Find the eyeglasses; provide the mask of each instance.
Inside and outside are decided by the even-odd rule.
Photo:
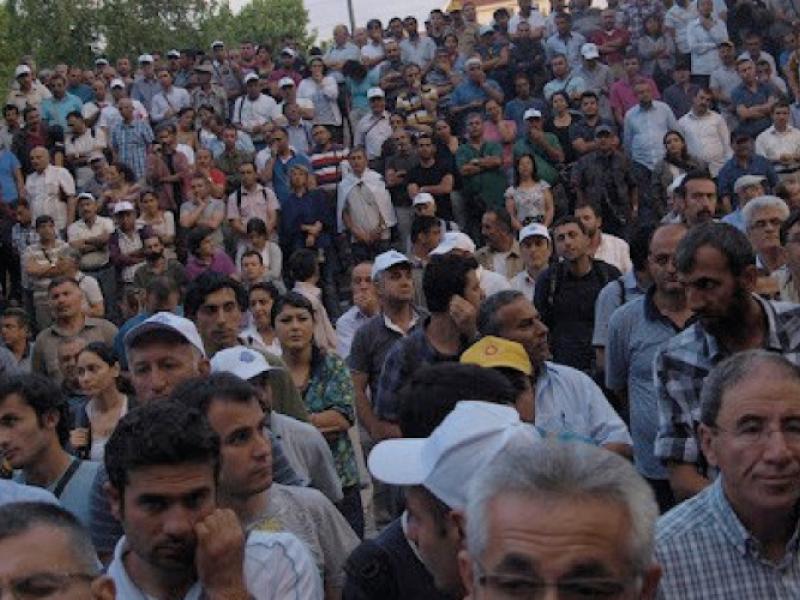
[[[800,447],[800,417],[789,420],[776,429],[770,429],[763,423],[755,421],[743,423],[732,429],[727,429],[717,425],[712,426],[714,430],[727,434],[739,441],[745,444],[762,444],[771,438],[772,435],[779,432],[787,445]]]
[[[0,584],[0,597],[4,596],[8,591],[14,600],[36,600],[50,597],[64,590],[75,580],[91,581],[97,576],[87,573],[78,572],[74,573],[37,573],[9,581],[7,585]]]
[[[477,560],[474,564],[478,575],[477,581],[480,586],[489,589],[495,598],[519,600],[539,600],[545,596],[546,592],[552,588],[556,588],[559,600],[612,600],[621,596],[624,591],[632,584],[636,582],[639,578],[631,578],[619,580],[607,578],[582,578],[566,579],[555,582],[548,582],[527,577],[508,574],[494,573],[487,573]]]

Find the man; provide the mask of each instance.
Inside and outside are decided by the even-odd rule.
[[[777,196],[767,195],[751,199],[741,212],[745,226],[745,231],[755,255],[758,274],[756,292],[766,297],[773,297],[777,292],[777,282],[771,275],[786,265],[786,252],[780,240],[780,230],[783,222],[789,218],[790,210],[785,201]]]
[[[711,73],[709,87],[713,93],[721,114],[726,120],[729,130],[735,129],[739,123],[735,107],[732,103],[732,93],[742,82],[737,70],[737,64],[734,44],[730,40],[721,42],[718,46],[718,51],[720,59],[720,65]]]
[[[228,598],[321,598],[322,594],[319,577],[308,551],[292,534],[251,532],[246,538],[234,512],[217,506],[217,475],[220,441],[201,414],[175,402],[164,401],[143,405],[121,419],[107,445],[106,465],[109,481],[107,491],[114,515],[122,524],[125,534],[118,543],[108,571],[122,597],[183,595]],[[158,511],[145,510],[155,500],[167,509]],[[143,436],[159,442],[142,446]],[[265,562],[272,568],[263,569]]]
[[[271,144],[269,150],[270,156],[263,169],[259,174],[261,181],[266,183],[271,181],[273,189],[278,200],[281,205],[285,203],[291,194],[289,173],[295,165],[302,167],[310,172],[311,162],[307,156],[298,152],[291,148],[288,142],[288,134],[284,128],[278,126],[270,136]]]
[[[553,94],[558,91],[566,93],[571,101],[576,101],[587,88],[585,81],[579,73],[577,68],[573,68],[568,62],[565,54],[555,54],[549,61],[550,68],[553,75],[552,79],[546,83],[543,89],[543,95],[549,103]]]
[[[582,66],[573,74],[577,78],[581,78],[584,82],[585,91],[590,91],[594,93],[600,104],[600,111],[604,117],[608,118],[612,116],[609,100],[610,88],[615,79],[611,69],[606,65],[600,62],[599,50],[596,44],[587,42],[581,47]],[[583,98],[583,93],[578,99]]]
[[[409,16],[404,19],[403,24],[407,37],[400,42],[401,60],[406,64],[411,63],[415,64],[420,68],[423,73],[427,72],[430,68],[433,61],[436,48],[435,42],[428,36],[420,36],[417,19],[412,16]]]
[[[601,12],[602,27],[588,36],[588,41],[595,44],[598,48],[602,62],[610,66],[614,75],[618,76],[622,69],[624,51],[629,45],[630,34],[627,28],[618,26],[617,21],[617,11],[609,6]]]
[[[154,138],[152,129],[145,120],[134,120],[134,108],[131,99],[123,98],[116,104],[122,119],[112,127],[109,146],[114,154],[115,159],[124,163],[130,167],[137,179],[142,179],[146,173],[147,155]]]
[[[414,302],[416,306],[427,307],[422,286],[424,270],[429,261],[431,252],[440,244],[443,233],[442,220],[433,216],[416,215],[412,223],[410,240],[411,244],[407,256],[412,266],[412,278],[414,282]]]
[[[574,216],[582,222],[589,238],[589,245],[588,252],[594,259],[602,261],[616,267],[622,274],[631,271],[630,247],[624,239],[603,231],[604,227],[604,221],[599,208],[594,204],[588,201],[579,202],[575,205]]]
[[[27,373],[31,371],[31,361],[33,349],[33,343],[31,339],[31,329],[30,318],[24,309],[11,307],[4,310],[0,318],[0,338],[13,359],[12,368],[20,372]]]
[[[55,74],[50,78],[49,87],[52,93],[52,97],[43,99],[40,106],[41,117],[48,126],[59,126],[63,129],[67,130],[67,115],[74,111],[81,112],[83,104],[81,99],[66,91],[66,81],[65,77],[59,74]]]
[[[533,156],[536,164],[536,172],[538,178],[552,186],[556,184],[559,175],[556,167],[564,161],[565,155],[558,139],[553,133],[544,131],[544,113],[537,109],[533,108],[526,111],[523,116],[526,125],[524,130],[525,134],[520,136],[513,148],[513,155],[516,161],[522,154],[529,154]]]
[[[630,52],[623,58],[623,74],[610,88],[610,103],[617,126],[623,126],[625,114],[638,103],[638,97],[635,91],[635,84],[640,81],[646,81],[650,86],[651,94],[653,99],[660,99],[660,93],[654,80],[641,74],[641,66],[639,57],[636,53]]]
[[[800,212],[793,210],[788,219],[784,221],[781,227],[781,245],[785,248],[786,256],[786,265],[773,274],[778,283],[778,299],[785,302],[800,303],[800,287],[797,282],[800,281],[800,244],[800,240],[798,220],[800,220]]]
[[[518,137],[523,137],[527,129],[527,125],[523,115],[530,109],[535,109],[544,114],[548,108],[547,103],[541,98],[532,97],[531,90],[532,85],[531,76],[523,72],[517,72],[514,77],[514,83],[515,97],[505,103],[504,110],[504,117],[515,122]]]
[[[347,158],[349,150],[341,145],[333,142],[331,133],[327,126],[321,124],[313,125],[311,133],[314,144],[309,155],[311,166],[318,188],[323,190],[331,199],[335,194],[342,177],[342,164]]]
[[[163,210],[177,211],[180,207],[188,187],[192,168],[192,164],[187,156],[179,150],[176,125],[166,120],[157,127],[156,134],[159,143],[153,147],[153,152],[148,154],[147,159],[146,176],[148,185],[154,190],[158,197],[159,205]]]
[[[693,105],[693,100],[700,89],[698,85],[690,81],[690,69],[688,61],[679,60],[676,64],[672,74],[674,83],[663,90],[663,100],[672,110],[677,120],[687,114]]]
[[[379,311],[379,303],[371,273],[373,264],[371,260],[355,264],[351,271],[350,288],[353,305],[338,318],[336,324],[337,352],[345,361],[349,357],[356,332],[372,317]]]
[[[145,290],[156,277],[165,277],[174,282],[178,289],[182,290],[187,282],[184,266],[176,259],[165,257],[165,249],[160,237],[152,229],[142,233],[143,254],[145,261],[134,273],[133,285],[140,290]]]
[[[330,500],[317,490],[275,483],[272,479],[272,446],[265,423],[271,421],[274,415],[266,414],[257,387],[223,369],[204,380],[196,379],[188,382],[175,391],[173,399],[191,410],[199,410],[220,439],[220,467],[218,497],[219,507],[233,510],[244,528],[250,532],[285,532],[295,534],[311,552],[315,565],[322,577],[327,598],[339,597],[344,581],[343,566],[347,556],[358,544],[358,538]]]
[[[430,315],[420,327],[391,347],[386,356],[373,398],[374,413],[380,420],[396,423],[399,415],[397,394],[410,375],[426,364],[448,361],[456,361],[469,344],[465,342],[475,336],[475,317],[482,298],[482,293],[477,273],[478,263],[473,259],[454,254],[433,257],[424,272],[423,286]]]
[[[48,299],[48,287],[52,278],[62,275],[64,270],[63,262],[59,260],[60,254],[69,245],[58,238],[53,218],[48,215],[42,215],[35,220],[35,235],[39,241],[27,245],[21,257],[21,266],[30,284],[30,293],[29,302],[37,328],[41,329],[48,326],[52,323],[52,316]]]
[[[718,197],[716,185],[708,173],[703,171],[691,171],[685,175],[674,191],[675,202],[677,206],[678,222],[682,222],[691,228],[702,223],[712,221],[716,213]]]
[[[647,262],[649,274],[654,284],[645,295],[626,304],[613,313],[608,328],[608,342],[605,348],[605,377],[607,386],[628,410],[634,447],[634,462],[639,473],[647,479],[653,489],[662,513],[675,505],[666,469],[654,455],[654,446],[658,424],[658,410],[652,372],[652,367],[655,356],[675,334],[683,330],[693,314],[687,305],[684,286],[678,281],[675,266],[675,253],[688,228],[682,224],[660,226],[652,235]]]
[[[451,96],[451,102],[450,111],[452,116],[459,119],[459,123],[464,123],[463,118],[476,110],[482,110],[484,104],[490,97],[502,105],[504,94],[496,81],[488,79],[483,69],[482,60],[478,57],[470,57],[464,62],[465,79],[455,87]]]
[[[105,295],[110,298],[114,297],[113,275],[109,269],[109,254],[108,245],[109,239],[115,228],[113,220],[107,217],[98,216],[98,207],[96,198],[88,192],[79,193],[77,198],[79,219],[67,227],[67,239],[71,248],[77,250],[80,254],[80,270],[95,277],[103,287]]]
[[[523,293],[526,299],[533,302],[536,281],[549,265],[552,254],[551,237],[546,227],[538,223],[532,223],[519,230],[519,247],[524,269],[510,280],[511,289]]]
[[[58,232],[63,232],[75,219],[76,200],[74,179],[67,169],[51,164],[49,151],[44,146],[37,146],[30,151],[30,160],[34,171],[26,177],[25,190],[27,199],[30,204],[33,218],[37,219],[41,215],[49,215],[53,217]]]
[[[765,186],[767,191],[772,191],[779,182],[778,176],[769,160],[765,157],[758,154],[754,151],[753,136],[744,129],[736,129],[731,134],[731,142],[733,153],[732,157],[726,162],[720,170],[717,178],[720,196],[726,210],[733,207],[734,189],[735,182],[743,175],[756,175],[765,177]]]
[[[386,98],[390,107],[394,107],[395,102],[400,90],[404,86],[403,72],[404,64],[401,58],[401,52],[398,40],[390,37],[384,40],[384,53],[385,59],[377,68],[378,84],[380,89],[386,92]],[[401,34],[402,32],[402,23],[400,23]]]
[[[139,74],[134,80],[130,87],[130,98],[138,101],[144,106],[148,113],[152,112],[152,107],[153,99],[161,90],[161,86],[155,74],[154,63],[154,57],[148,53],[138,56]]]
[[[468,488],[466,510],[466,548],[459,553],[459,569],[468,598],[502,598],[506,585],[535,594],[552,591],[564,595],[573,590],[585,597],[612,596],[643,600],[655,597],[661,571],[653,557],[653,532],[658,510],[646,485],[627,461],[584,444],[539,443],[528,446],[520,446],[501,453],[474,476]]]
[[[518,0],[518,5],[519,9],[511,18],[509,22],[509,33],[513,35],[516,34],[520,23],[527,23],[536,37],[539,38],[542,36],[544,28],[544,16],[540,13],[538,4],[533,4],[531,0]]]
[[[84,526],[68,511],[43,499],[34,497],[22,502],[13,502],[0,508],[0,566],[0,579],[7,583],[7,589],[12,597],[24,597],[32,590],[45,590],[48,595],[56,595],[64,600],[115,600],[115,590],[113,582],[98,569],[97,559],[91,540]],[[27,490],[25,486],[18,487]]]
[[[773,124],[757,136],[755,146],[756,154],[763,156],[769,160],[781,181],[800,170],[800,131],[789,124],[790,116],[790,108],[788,103],[781,101],[773,104],[771,115]]]
[[[598,148],[597,132],[599,127],[604,125],[610,127],[614,131],[612,119],[601,118],[598,106],[598,95],[593,91],[586,91],[580,96],[581,119],[575,121],[570,125],[569,134],[571,144],[574,151],[580,158]]]
[[[737,60],[737,71],[742,81],[741,85],[732,91],[731,100],[734,109],[739,120],[739,130],[745,132],[754,138],[770,126],[770,116],[774,107],[780,100],[779,94],[773,87],[758,80],[754,61],[747,58]]]
[[[713,92],[708,88],[699,88],[692,100],[691,110],[678,119],[677,124],[685,139],[687,151],[689,155],[706,163],[712,176],[716,177],[723,165],[731,157],[730,134],[725,119],[717,112],[710,109],[714,98]]]
[[[504,206],[504,194],[507,184],[502,168],[502,149],[499,144],[485,140],[483,133],[483,120],[479,113],[470,113],[466,119],[467,140],[459,146],[456,155],[456,164],[462,177],[462,192],[464,199],[466,218],[466,232],[474,239],[479,239],[480,220],[486,208],[500,208]]]
[[[225,216],[225,205],[221,200],[211,197],[211,191],[208,181],[205,176],[196,172],[191,179],[191,188],[192,194],[191,198],[182,203],[180,209],[180,225],[185,228],[206,227],[210,228],[212,232],[214,245],[221,250],[223,246],[223,235],[222,226]]]
[[[11,89],[7,98],[6,103],[15,105],[21,113],[28,105],[38,109],[44,99],[49,98],[52,94],[46,87],[34,85],[34,78],[31,68],[26,64],[20,64],[15,68],[14,75],[14,79],[18,86],[17,89]]]
[[[664,597],[706,598],[714,594],[731,595],[744,588],[755,597],[792,597],[800,593],[800,577],[792,565],[797,564],[798,550],[791,540],[797,534],[798,518],[795,510],[800,494],[797,473],[800,469],[800,434],[795,426],[800,420],[800,375],[796,365],[784,356],[759,349],[736,354],[717,365],[707,377],[701,398],[701,418],[698,434],[704,455],[720,473],[712,485],[662,518],[657,525],[656,556],[665,570],[659,593]]]
[[[69,440],[69,411],[66,400],[53,380],[36,374],[21,374],[4,377],[0,384],[0,450],[12,469],[17,470],[17,482],[47,489],[85,526],[89,523],[89,489],[99,466],[97,462],[83,461],[72,456],[65,450]]]
[[[554,56],[560,54],[565,56],[570,67],[574,69],[579,69],[581,65],[581,58],[580,51],[582,47],[586,42],[586,38],[582,34],[572,31],[572,18],[570,14],[565,12],[558,12],[554,17],[556,32],[547,39],[544,45],[548,60],[552,61]]]
[[[355,128],[354,145],[366,147],[368,161],[374,161],[380,159],[384,142],[391,136],[392,130],[389,120],[389,114],[386,110],[386,97],[384,91],[378,87],[368,89],[367,94],[370,110],[370,114],[366,115],[360,119]]]
[[[20,118],[20,111],[16,105],[12,104],[5,104],[3,107],[3,123],[0,127],[0,147],[11,150],[13,138],[21,129]]]
[[[74,248],[66,248],[61,253],[60,257],[64,268],[63,272],[63,276],[76,280],[83,295],[83,300],[82,307],[85,314],[90,317],[102,318],[105,313],[105,307],[104,296],[97,279],[91,275],[88,275],[80,270],[80,262],[81,256],[78,250]]]
[[[261,92],[260,81],[257,73],[248,73],[244,78],[246,93],[238,98],[233,106],[232,121],[237,129],[248,134],[259,148],[268,145],[269,136],[272,132],[275,120],[281,117],[277,104],[273,98]]]
[[[337,191],[337,224],[340,233],[349,233],[353,259],[357,262],[369,260],[388,249],[391,236],[391,228],[398,224],[397,216],[388,191],[382,177],[375,171],[369,168],[366,150],[362,147],[356,147],[351,150],[348,159],[351,169],[346,172]]]
[[[120,102],[124,99],[129,99],[133,108],[133,120],[149,121],[149,114],[143,104],[139,101],[130,97],[127,91],[126,85],[124,81],[118,78],[112,80],[109,85],[111,97],[107,105],[101,109],[97,124],[106,134],[107,137],[110,141],[110,135],[115,126],[123,119],[119,109]]]
[[[743,214],[743,210],[749,201],[766,194],[764,183],[766,179],[762,176],[752,175],[743,175],[736,180],[733,188],[736,199],[736,209],[722,217],[721,222],[727,223],[734,226],[742,232],[747,233],[746,223]]]
[[[664,19],[664,29],[668,36],[672,38],[675,44],[678,57],[682,58],[686,57],[690,57],[691,50],[688,41],[687,33],[689,24],[697,18],[697,6],[687,0],[677,0],[666,12]]]
[[[227,197],[226,216],[229,225],[239,241],[246,239],[248,221],[255,218],[261,219],[266,224],[269,230],[274,229],[279,209],[278,199],[272,190],[261,185],[258,181],[258,176],[255,162],[250,161],[242,163],[239,167],[241,186]]]
[[[475,252],[475,258],[483,268],[499,274],[508,279],[514,278],[523,268],[521,254],[519,245],[515,238],[510,218],[507,212],[501,209],[490,209],[484,213],[481,222],[481,233],[487,244]]]
[[[333,43],[328,49],[324,56],[324,63],[328,69],[332,71],[334,77],[338,83],[344,83],[344,78],[341,73],[342,68],[346,62],[351,60],[356,61],[360,61],[360,50],[358,46],[350,40],[350,35],[347,27],[342,24],[337,24],[333,30]]]
[[[52,325],[40,331],[36,339],[34,353],[32,359],[32,370],[53,379],[58,383],[63,379],[58,367],[58,346],[60,338],[81,337],[88,342],[101,341],[111,345],[118,328],[104,319],[88,317],[83,310],[83,294],[76,280],[63,277],[57,277],[48,284],[48,296],[53,313],[54,321]]]
[[[412,198],[408,192],[409,174],[419,163],[419,157],[412,143],[410,132],[404,128],[399,128],[392,133],[391,140],[393,152],[385,157],[383,173],[385,177],[385,185],[390,194],[397,218],[397,233],[401,239],[408,239],[413,212],[412,205]],[[414,65],[412,69],[418,69]]]
[[[624,123],[623,146],[632,162],[632,174],[637,184],[639,199],[639,219],[644,222],[655,220],[653,201],[651,197],[650,190],[653,169],[665,154],[663,139],[666,133],[677,128],[677,122],[671,109],[666,103],[653,99],[651,87],[648,82],[640,81],[633,85],[639,103],[625,113]]]
[[[579,218],[567,216],[558,221],[554,227],[555,248],[562,261],[547,269],[537,281],[533,303],[542,316],[542,321],[551,332],[551,347],[555,361],[589,373],[593,370],[593,352],[591,341],[594,318],[594,306],[597,295],[607,282],[620,276],[620,272],[617,268],[602,261],[593,259],[589,252],[590,240],[585,226]]]
[[[687,306],[697,315],[697,320],[683,332],[671,339],[658,355],[654,366],[659,406],[659,427],[654,454],[666,463],[673,491],[678,501],[692,496],[709,484],[711,474],[695,434],[700,418],[700,392],[709,371],[723,359],[734,353],[755,348],[765,348],[783,355],[790,361],[798,361],[797,337],[794,333],[798,310],[794,305],[774,304],[753,294],[758,276],[753,251],[745,235],[730,225],[718,223],[707,223],[691,229],[678,247],[676,261],[679,278],[686,287]]]
[[[698,18],[688,24],[686,32],[687,43],[691,56],[691,72],[696,82],[707,86],[711,73],[721,65],[718,50],[720,44],[728,40],[728,32],[725,22],[713,14],[714,0],[698,0],[697,5]]]
[[[81,113],[74,111],[67,115],[68,130],[65,136],[65,147],[64,147],[66,166],[74,173],[76,184],[79,189],[83,187],[93,174],[89,164],[89,158],[94,152],[103,150],[107,145],[105,135],[102,131],[96,133],[87,124]]]
[[[446,163],[438,158],[437,154],[438,150],[432,135],[423,133],[417,137],[417,153],[419,161],[417,165],[410,169],[407,174],[407,195],[413,199],[420,193],[427,193],[432,195],[436,203],[436,213],[442,218],[448,220],[452,219],[452,205],[450,195],[454,187],[454,173]]]
[[[620,8],[617,20],[621,26],[627,29],[630,33],[630,45],[636,49],[639,39],[646,34],[645,22],[649,16],[655,16],[663,21],[665,9],[663,4],[655,0],[636,0],[626,3]]]
[[[632,219],[638,213],[639,201],[639,192],[628,157],[615,147],[618,141],[615,128],[606,124],[598,124],[592,133],[582,133],[577,135],[591,135],[594,139],[588,142],[581,138],[576,139],[584,149],[594,148],[580,158],[573,168],[571,174],[572,185],[576,192],[578,203],[582,204],[594,198],[599,205],[600,215],[607,231],[619,236],[626,236],[626,230]],[[596,103],[596,99],[583,100],[586,104]]]
[[[199,63],[194,66],[194,71],[197,84],[191,91],[191,106],[197,111],[202,106],[210,106],[216,114],[224,119],[228,119],[229,105],[225,89],[212,81],[213,78],[214,68],[211,63]]]

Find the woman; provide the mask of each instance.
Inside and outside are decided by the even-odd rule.
[[[190,107],[185,107],[179,111],[176,129],[176,138],[178,144],[188,146],[192,151],[192,156],[193,160],[190,160],[190,164],[194,164],[199,144],[198,136],[194,129],[195,115],[194,109]]]
[[[208,227],[201,226],[193,228],[189,234],[188,243],[190,255],[185,270],[188,281],[192,281],[206,271],[210,271],[238,279],[238,273],[234,264],[224,250],[217,248],[214,238],[214,230]]]
[[[504,119],[502,106],[495,99],[490,99],[485,102],[484,107],[485,116],[483,130],[483,136],[486,141],[498,143],[502,146],[503,169],[506,174],[508,180],[511,181],[511,177],[513,170],[513,147],[516,140],[516,123],[512,120]]]
[[[552,117],[547,120],[544,129],[546,131],[554,134],[558,139],[560,145],[564,152],[564,165],[572,164],[577,158],[576,154],[572,146],[569,133],[570,127],[574,121],[574,117],[570,111],[570,104],[569,97],[565,91],[557,91],[551,96],[550,101],[552,112]]]
[[[281,295],[277,287],[272,282],[259,282],[250,287],[248,295],[248,301],[250,313],[250,326],[243,331],[241,335],[247,340],[248,346],[280,356],[282,352],[281,346],[272,325],[271,312],[274,303]]]
[[[454,33],[447,33],[444,38],[444,47],[448,52],[449,57],[454,70],[461,72],[463,68],[466,57],[465,57],[459,53],[459,37]]]
[[[138,201],[141,192],[141,188],[136,182],[136,177],[132,170],[125,164],[120,162],[108,164],[105,169],[105,184],[101,199],[103,203],[99,211],[103,216],[112,216],[114,213],[114,206],[119,202],[129,202],[135,205]]]
[[[515,166],[515,185],[507,189],[505,193],[505,204],[515,230],[518,231],[531,222],[539,222],[550,228],[554,215],[554,203],[549,184],[539,179],[534,158],[529,154],[523,154],[517,158]]]
[[[339,91],[337,81],[331,76],[327,75],[327,69],[321,56],[313,56],[309,62],[309,76],[302,80],[297,87],[297,98],[305,98],[312,101],[314,105],[314,124],[325,125],[331,132],[335,143],[342,143],[343,137],[342,116],[338,104],[338,95]]]
[[[340,510],[359,537],[363,537],[364,525],[358,469],[356,464],[354,447],[347,432],[355,421],[353,384],[348,368],[336,354],[323,352],[314,342],[314,321],[312,304],[303,296],[290,291],[274,303],[271,313],[272,324],[282,348],[282,357],[287,366],[293,381],[301,395],[310,414],[309,421],[325,435],[331,449],[342,486],[344,498],[339,504]]]
[[[112,348],[103,342],[91,342],[77,355],[77,378],[81,390],[88,399],[73,410],[73,424],[70,434],[70,443],[80,457],[94,461],[102,461],[104,456],[104,447],[119,421],[133,406],[128,397],[119,391],[120,365],[117,357]]]
[[[138,228],[147,227],[158,235],[164,247],[165,257],[170,258],[176,258],[175,243],[176,230],[175,225],[174,214],[170,211],[162,209],[159,205],[158,195],[151,189],[146,189],[141,194],[138,201],[139,217],[136,223]]]
[[[299,249],[291,256],[288,263],[289,276],[294,284],[291,291],[299,293],[305,297],[311,304],[314,316],[314,338],[317,346],[325,351],[335,352],[337,347],[337,336],[322,300],[322,291],[318,285],[320,278],[320,266],[317,253],[307,249]]]
[[[652,202],[659,218],[665,214],[667,203],[667,189],[675,178],[692,170],[703,170],[707,167],[703,161],[691,157],[688,153],[684,137],[679,131],[671,130],[664,135],[663,141],[666,151],[665,157],[655,165],[652,175]]]
[[[208,180],[211,192],[211,197],[216,198],[225,198],[224,194],[226,182],[226,177],[224,173],[215,166],[213,155],[211,151],[204,147],[202,147],[197,150],[195,158],[196,162],[194,171],[202,173]]]

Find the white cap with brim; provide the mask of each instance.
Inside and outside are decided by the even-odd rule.
[[[439,245],[429,253],[430,256],[447,254],[454,250],[460,250],[474,255],[476,248],[475,244],[469,236],[462,232],[446,232]]]
[[[478,66],[482,65],[482,62],[480,58],[476,57],[471,57],[466,60],[464,64],[465,67],[468,67],[472,65],[478,65]]]
[[[126,87],[124,81],[120,79],[113,79],[110,84],[110,88],[112,89],[117,88],[124,88]]]
[[[592,43],[586,43],[582,45],[580,52],[583,58],[588,60],[595,59],[599,58],[599,50],[596,44]]]
[[[734,192],[738,192],[742,189],[749,186],[758,184],[762,184],[766,178],[763,176],[749,174],[738,177],[734,184]]]
[[[523,120],[527,121],[528,119],[537,118],[542,118],[542,114],[540,110],[533,108],[529,108],[524,112],[523,116]]]
[[[96,201],[96,199],[93,194],[92,194],[88,192],[82,192],[77,195],[76,199],[79,203],[80,201],[81,200],[86,199],[90,200],[94,202]]]
[[[113,214],[116,215],[125,212],[130,212],[135,211],[135,207],[131,202],[127,201],[119,201],[114,206]]]
[[[385,440],[376,445],[368,459],[369,471],[379,480],[392,485],[407,486],[422,485],[453,510],[466,508],[468,486],[472,477],[484,468],[501,452],[514,447],[526,447],[543,438],[532,425],[522,422],[517,411],[513,407],[492,403],[466,400],[459,402],[428,438]]]
[[[217,352],[211,360],[210,363],[212,373],[223,372],[227,372],[237,376],[242,379],[249,380],[264,373],[277,369],[277,367],[272,367],[261,353],[255,350],[242,346],[235,346]]]
[[[429,204],[435,204],[435,200],[433,196],[429,193],[425,192],[420,192],[413,198],[412,206],[424,205]]]
[[[223,41],[220,40],[216,40],[211,43],[211,48],[224,47],[225,45]]]
[[[290,77],[284,77],[279,80],[278,85],[279,88],[288,87],[290,86],[293,87],[295,86],[295,81]]]
[[[154,61],[154,57],[150,54],[143,54],[138,57],[138,62],[141,63],[153,63]]]
[[[259,75],[255,73],[252,72],[245,75],[243,80],[245,84],[249,83],[251,81],[258,81],[259,79]]]
[[[28,65],[23,64],[16,66],[15,72],[15,76],[14,74],[15,79],[23,75],[30,74],[32,73],[31,69]]]
[[[374,260],[371,275],[372,279],[375,280],[383,272],[398,264],[411,264],[409,259],[401,253],[395,250],[390,250],[378,255]]]
[[[180,51],[176,50],[177,49],[172,49],[167,52],[167,57],[170,58],[180,58]]]
[[[377,87],[369,88],[367,92],[367,98],[370,100],[374,98],[385,98],[385,94],[383,90]]]
[[[280,54],[285,54],[290,56],[294,58],[297,54],[295,50],[289,47],[285,47],[282,49]]]
[[[521,242],[530,237],[537,236],[545,238],[549,241],[552,241],[547,227],[540,223],[531,223],[520,229],[518,240]]]
[[[97,66],[105,65],[109,65],[109,63],[108,59],[103,57],[98,57],[100,58],[95,59],[94,64]]]
[[[124,344],[127,352],[135,344],[136,340],[150,332],[161,331],[170,331],[180,336],[189,344],[196,348],[204,358],[206,354],[202,340],[194,323],[188,319],[168,312],[160,312],[153,315],[134,327],[125,335]]]

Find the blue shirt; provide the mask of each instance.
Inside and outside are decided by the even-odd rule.
[[[490,97],[484,89],[468,79],[456,86],[451,95],[451,105],[454,107],[462,107],[476,101],[485,102]],[[485,84],[499,92],[503,92],[500,87],[493,79],[487,79]],[[477,112],[482,112],[482,109],[476,109]]]
[[[663,139],[667,131],[679,129],[672,109],[665,103],[654,99],[649,108],[643,108],[639,103],[627,111],[624,118],[624,147],[632,161],[640,164],[652,171],[665,154]]]
[[[318,221],[323,224],[323,230],[316,240],[315,248],[328,248],[332,241],[331,231],[333,231],[335,219],[332,207],[330,209],[324,194],[319,190],[312,190],[307,192],[300,198],[291,191],[285,201],[281,202],[281,217],[279,223],[279,235],[282,247],[291,252],[298,249],[306,247],[306,233],[300,230],[300,225],[310,225]]]
[[[547,118],[549,108],[547,104],[543,99],[532,97],[526,100],[515,98],[506,103],[504,111],[504,115],[506,119],[513,120],[516,124],[517,138],[521,139],[527,136],[528,130],[528,126],[523,118],[524,112],[530,108],[534,108],[542,112],[543,117]]]
[[[94,99],[94,94],[92,90],[88,85],[84,84],[79,84],[76,86],[67,88],[67,92],[73,95],[78,97],[84,104]]]
[[[681,503],[658,520],[656,531],[655,560],[663,568],[657,598],[688,600],[766,599],[785,600],[800,598],[800,560],[798,532],[797,527],[787,545],[784,556],[776,563],[772,563],[765,555],[762,545],[744,526],[725,495],[722,476],[693,498]]]
[[[289,174],[291,166],[295,164],[307,165],[309,172],[313,173],[311,162],[307,156],[303,154],[296,153],[292,150],[292,155],[289,159],[285,161],[279,157],[275,160],[273,171],[272,186],[277,198],[281,205],[282,211],[284,203],[291,193],[289,181]]]
[[[70,512],[87,528],[90,524],[90,500],[91,488],[101,463],[73,458],[80,464],[66,483],[57,498],[64,508]],[[53,482],[45,489],[53,493],[61,478]],[[14,479],[19,483],[26,484],[24,475],[21,471]]]
[[[751,91],[748,87],[743,84],[736,87],[731,94],[731,99],[734,110],[739,106],[749,107],[764,104],[768,101],[770,96],[778,96],[775,89],[759,81],[755,91]],[[757,119],[739,119],[739,124],[738,128],[748,133],[754,138],[769,127],[771,123],[770,117],[762,117]]]
[[[741,208],[737,208],[737,209],[728,214],[723,216],[719,221],[732,225],[738,229],[742,232],[746,234],[746,226]]]
[[[581,34],[577,32],[570,32],[566,38],[561,37],[558,33],[554,34],[547,39],[544,45],[546,56],[549,62],[555,54],[564,54],[567,58],[568,63],[574,69],[579,69],[582,65],[580,50],[587,39]]]
[[[7,149],[2,149],[0,152],[0,199],[6,204],[15,202],[18,198],[18,193],[15,174],[17,169],[21,169],[21,165],[18,159],[14,153]]]
[[[81,114],[83,103],[79,97],[66,92],[64,96],[60,101],[54,97],[47,98],[42,101],[40,108],[42,120],[51,126],[58,125],[68,131],[67,114],[76,111]]]
[[[741,167],[735,156],[725,162],[723,166],[720,170],[717,177],[719,197],[730,196],[735,202],[733,187],[737,179],[742,176],[747,174],[764,176],[767,180],[769,187],[766,191],[768,192],[779,183],[778,177],[770,161],[764,156],[753,154],[745,167]]]

